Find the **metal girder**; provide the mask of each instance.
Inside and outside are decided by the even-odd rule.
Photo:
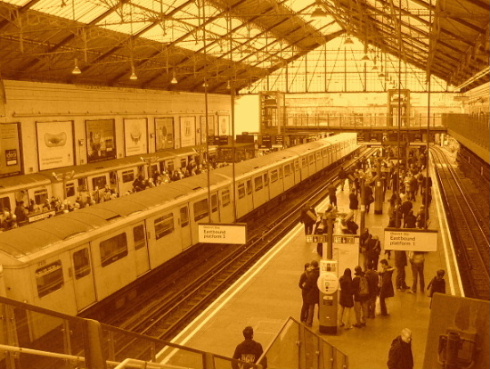
[[[30,9],[30,8],[42,0],[32,0],[20,8],[16,9],[16,17],[10,20],[4,20],[0,22],[0,31],[10,23],[14,23],[17,19]]]

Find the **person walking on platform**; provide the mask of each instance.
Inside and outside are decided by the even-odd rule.
[[[233,355],[233,359],[240,360],[247,363],[261,364],[264,369],[267,369],[267,358],[265,357],[258,362],[263,353],[263,349],[261,344],[253,340],[254,332],[252,326],[248,326],[244,328],[243,333],[245,340],[239,344],[237,346]],[[232,365],[232,369],[244,369],[250,366],[244,366],[243,364],[233,360]]]
[[[364,269],[367,270],[368,258],[368,243],[372,236],[369,232],[369,228],[365,228],[364,232],[360,235],[360,250],[362,257],[361,261],[362,260],[361,264],[362,264]]]
[[[380,294],[379,292],[380,300],[380,307],[382,316],[389,316],[387,309],[386,302],[386,298],[394,297],[394,292],[392,280],[392,276],[395,269],[389,265],[387,259],[382,259],[380,262],[381,266],[381,270],[379,273],[381,279]]]
[[[328,194],[330,203],[333,207],[337,207],[337,198],[336,193],[337,189],[332,183],[328,188]]]
[[[423,293],[425,289],[424,271],[425,257],[424,252],[415,251],[409,253],[409,260],[411,265],[413,280],[412,288],[407,292],[412,293],[417,293],[417,282],[420,281],[420,289]]]
[[[407,265],[407,259],[406,252],[401,250],[395,250],[395,267],[397,271],[395,282],[396,288],[401,291],[409,289],[409,288],[406,283],[406,277],[405,268]]]
[[[373,190],[371,184],[367,185],[367,183],[364,187],[364,198],[365,212],[369,214],[370,206],[374,201]]]
[[[428,217],[428,213],[426,210],[424,205],[421,205],[419,211],[416,216],[416,222],[417,228],[422,229],[426,228],[427,224]]]
[[[341,191],[344,191],[344,188],[345,184],[348,174],[343,167],[341,167],[339,172],[338,176],[340,180]]]
[[[315,306],[319,304],[319,289],[317,283],[320,274],[318,262],[314,259],[310,264],[311,270],[308,271],[307,276],[306,286],[305,287],[307,291],[306,294],[306,301],[308,305],[308,314],[306,324],[308,327],[312,327],[314,318]]]
[[[341,307],[340,318],[340,327],[346,327],[343,329],[352,329],[353,327],[351,321],[351,311],[354,304],[353,294],[352,277],[350,268],[346,268],[343,275],[339,280],[340,288],[340,294],[339,303]],[[345,312],[345,318],[343,317]]]
[[[353,215],[353,220],[356,221],[357,221],[357,215],[359,206],[359,202],[356,190],[352,190],[349,195],[349,208],[351,211]]]
[[[314,208],[311,204],[308,203],[303,206],[301,213],[301,222],[304,223],[305,227],[305,235],[309,235],[312,234],[314,225],[317,221],[317,214]]]
[[[387,365],[389,369],[413,369],[414,363],[411,344],[412,340],[412,334],[411,329],[405,328],[401,331],[401,335],[395,338],[392,342],[389,352]]]
[[[375,318],[376,302],[377,297],[379,293],[379,286],[378,288],[379,280],[379,274],[375,269],[371,267],[366,271],[365,275],[368,282],[369,288],[368,311],[367,317],[373,319]]]
[[[306,301],[306,293],[307,295],[306,285],[308,272],[310,268],[310,263],[306,263],[304,266],[304,271],[301,275],[299,281],[299,287],[302,291],[302,306],[301,310],[300,317],[301,322],[306,323],[308,315],[308,305]]]
[[[444,277],[445,273],[446,272],[442,269],[441,269],[436,272],[436,276],[430,281],[427,287],[429,291],[429,297],[431,298],[430,307],[431,307],[432,300],[434,293],[440,293],[445,294],[446,292],[446,285]]]
[[[355,276],[353,280],[354,300],[354,308],[356,316],[356,324],[353,325],[354,327],[359,328],[366,326],[366,322],[368,314],[369,285],[366,277],[360,266],[355,267]]]
[[[372,269],[376,270],[378,265],[378,262],[381,251],[381,244],[378,236],[374,235],[368,242],[367,249],[367,258],[368,256],[367,265],[367,269]]]

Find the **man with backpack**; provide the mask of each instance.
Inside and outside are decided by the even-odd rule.
[[[354,308],[356,316],[356,324],[353,325],[354,327],[359,328],[366,326],[366,322],[368,315],[368,303],[370,296],[369,288],[369,284],[367,279],[361,267],[357,266],[355,269],[355,276],[352,283],[353,288],[354,292]]]

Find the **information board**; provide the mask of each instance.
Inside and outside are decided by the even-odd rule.
[[[202,223],[198,225],[198,238],[200,243],[207,243],[230,244],[246,244],[246,223],[226,224]]]
[[[356,266],[360,265],[359,254],[359,236],[355,235],[346,235],[348,234],[337,235],[333,234],[333,258],[338,261],[338,267],[339,275],[343,275],[345,268],[350,268],[352,272]]]
[[[437,251],[437,230],[402,229],[396,228],[385,228],[385,232],[383,248],[386,250],[420,251],[428,252],[433,251]]]

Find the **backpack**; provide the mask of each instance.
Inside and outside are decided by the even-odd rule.
[[[368,296],[369,294],[369,285],[366,277],[364,276],[360,276],[359,287],[359,295],[362,296]]]

